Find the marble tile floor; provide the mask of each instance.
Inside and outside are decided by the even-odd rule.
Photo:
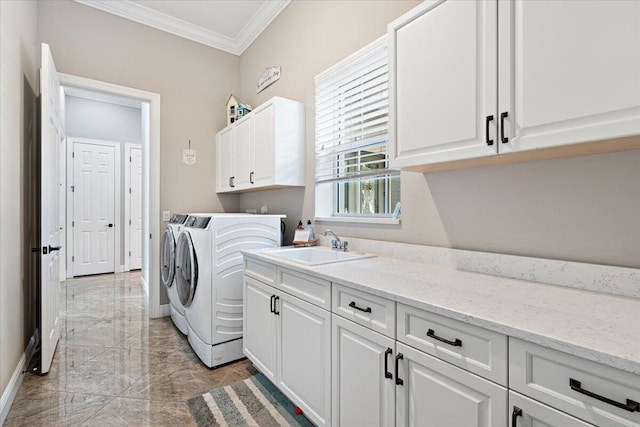
[[[6,420],[5,426],[174,426],[195,425],[190,415],[186,400],[210,390],[248,377],[255,371],[247,359],[216,369],[207,369],[192,351],[186,339],[173,325],[169,317],[149,320],[147,299],[141,286],[140,272],[132,272],[72,279],[62,283],[60,299],[61,321],[60,339],[50,372],[43,376],[26,374]]]

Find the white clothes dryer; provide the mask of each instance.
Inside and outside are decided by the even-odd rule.
[[[184,307],[188,330],[187,334],[189,343],[202,362],[210,368],[231,362],[245,357],[243,353],[242,333],[243,305],[243,261],[242,250],[281,246],[281,220],[283,215],[224,214],[199,214],[190,215],[178,239],[176,255],[176,283],[178,296]]]
[[[170,303],[171,317],[176,328],[186,335],[188,330],[183,306],[178,298],[175,275],[175,251],[178,237],[188,217],[188,214],[174,214],[171,218],[167,226],[164,231],[161,244],[162,255],[161,264],[161,279],[164,286],[166,287]]]

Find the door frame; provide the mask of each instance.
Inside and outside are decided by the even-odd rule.
[[[126,161],[127,158],[131,158],[131,152],[132,148],[139,149],[141,150],[143,157],[144,155],[142,144],[126,143],[125,141],[124,146],[125,163],[129,166],[124,168],[124,187],[125,191],[124,204],[124,262],[123,266],[125,271],[131,271],[130,259],[130,255],[128,255],[131,249],[130,223],[131,219],[131,214],[130,210],[131,206],[131,193],[127,193],[127,188],[131,188],[131,160],[128,164]]]
[[[98,145],[114,147],[114,184],[115,188],[114,195],[114,217],[116,228],[114,235],[114,273],[125,271],[120,263],[121,255],[121,234],[118,226],[121,210],[121,161],[120,142],[82,138],[67,136],[65,143],[66,145],[66,213],[66,229],[71,231],[65,235],[67,248],[66,257],[66,277],[70,278],[74,277],[74,262],[72,258],[74,254],[75,230],[72,224],[74,217],[74,192],[71,187],[75,185],[74,179],[75,165],[75,159],[73,155],[75,143],[80,143],[92,145]]]
[[[66,86],[70,86],[109,93],[141,100],[148,103],[148,109],[143,103],[143,123],[148,122],[148,135],[144,135],[147,131],[143,129],[143,184],[143,229],[144,235],[149,234],[149,240],[143,238],[142,285],[149,298],[149,314],[151,318],[162,317],[163,313],[160,304],[160,261],[159,257],[161,232],[160,223],[160,119],[161,98],[160,94],[120,85],[62,73],[59,73],[60,83]],[[149,119],[144,119],[146,114]]]

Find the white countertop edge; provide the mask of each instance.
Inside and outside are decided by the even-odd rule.
[[[613,354],[576,344],[566,339],[557,338],[468,314],[425,302],[413,299],[397,294],[340,278],[325,272],[322,269],[334,264],[314,266],[304,266],[296,263],[261,255],[260,250],[242,251],[244,256],[246,256],[320,278],[338,284],[360,290],[401,303],[496,332],[589,360],[635,374],[640,375],[640,359],[633,360]],[[566,288],[570,292],[596,294],[591,291]],[[501,277],[495,277],[499,279],[527,283],[527,281]],[[530,282],[532,285],[558,287],[553,285]],[[460,272],[469,275],[485,275],[480,273]],[[437,266],[432,266],[436,268],[444,268]]]

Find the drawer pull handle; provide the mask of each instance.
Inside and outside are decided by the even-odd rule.
[[[426,335],[437,340],[445,343],[455,347],[460,346],[462,346],[462,342],[461,340],[456,338],[454,341],[451,341],[436,335],[433,329],[429,329]]]
[[[275,295],[272,295],[270,298],[270,312],[273,313],[275,312],[275,303],[274,305],[275,299]]]
[[[277,302],[280,298],[279,296],[275,296],[274,301],[274,309],[273,313],[276,315],[280,315],[280,311],[277,311]]]
[[[512,423],[511,421],[512,427],[516,427],[517,419],[518,417],[523,416],[523,410],[515,406],[513,406],[512,419]]]
[[[503,144],[509,142],[509,138],[504,136],[505,135],[504,124],[505,118],[508,118],[509,115],[508,112],[502,112],[500,116],[500,123],[501,137],[501,141]]]
[[[494,140],[490,138],[490,133],[489,126],[490,122],[494,120],[494,116],[492,115],[488,115],[490,116],[486,116],[485,127],[485,137],[486,143],[488,146],[492,146],[494,142]]]
[[[349,303],[349,307],[362,311],[366,313],[371,313],[372,311],[373,310],[369,307],[363,308],[357,306],[355,301],[353,301]]]
[[[384,355],[385,359],[384,366],[385,364],[384,370],[385,368],[385,378],[390,379],[393,377],[391,373],[388,370],[388,356],[393,353],[391,348],[387,348]]]
[[[581,386],[581,382],[577,380],[570,378],[570,388],[575,391],[606,403],[622,409],[626,410],[630,412],[640,412],[640,403],[629,399],[627,399],[626,404],[618,402],[608,398],[584,389]]]
[[[402,353],[398,353],[395,359],[395,373],[396,379],[395,381],[396,385],[402,385],[404,384],[403,380],[399,378],[399,373],[398,375],[399,369],[399,361],[403,359],[403,355]]]

